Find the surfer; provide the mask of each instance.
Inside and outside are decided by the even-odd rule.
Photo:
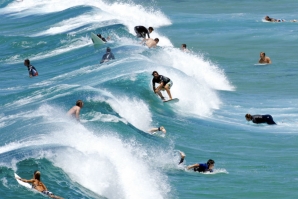
[[[265,52],[261,52],[260,55],[259,63],[271,64],[271,59],[265,55]]]
[[[278,19],[270,18],[269,16],[265,16],[265,18],[264,19],[269,22],[285,22],[285,20],[283,19]]]
[[[186,44],[182,44],[181,46],[181,50],[184,52],[189,52],[188,48],[187,50],[187,45]]]
[[[67,113],[67,115],[70,115],[76,118],[78,122],[79,120],[80,122],[80,116],[79,116],[81,108],[82,108],[84,104],[82,100],[77,100],[76,105],[71,108]]]
[[[109,61],[111,59],[115,59],[115,58],[112,52],[111,53],[111,49],[108,47],[107,46],[106,52],[103,56],[101,61],[99,62],[102,63]]]
[[[250,115],[248,112],[245,116],[245,117],[247,121],[252,121],[254,123],[258,123],[256,124],[262,123],[266,123],[270,125],[276,124],[273,119],[271,115]]]
[[[27,183],[31,183],[32,184],[32,188],[33,188],[50,197],[51,198],[60,199],[64,199],[60,197],[55,195],[51,192],[47,190],[46,186],[40,181],[40,177],[41,175],[39,171],[35,171],[33,177],[34,178],[29,180],[18,178],[17,179],[19,180]]]
[[[105,38],[100,35],[102,34],[97,34],[97,35],[102,41],[107,42],[107,40],[110,40],[110,36],[109,38],[108,36],[106,40]]]
[[[141,37],[145,39],[146,37],[146,33],[148,36],[149,39],[150,37],[150,35],[149,35],[154,29],[151,27],[148,28],[148,29],[143,26],[136,26],[135,25],[134,30],[137,35],[137,37],[141,38]]]
[[[202,163],[198,164],[198,163],[191,165],[187,166],[186,170],[187,169],[188,170],[192,169],[196,172],[205,172],[210,171],[208,172],[213,172],[213,168],[214,168],[215,161],[211,159],[210,159],[206,162],[208,163]],[[180,155],[180,159],[179,164],[180,164],[184,161],[186,154],[180,151],[179,151]]]
[[[160,39],[156,38],[154,40],[151,38],[147,39],[146,38],[143,42],[142,40],[142,43],[146,42],[145,43],[149,48],[154,47],[156,47],[159,42],[159,40]]]
[[[38,76],[38,73],[35,67],[30,64],[30,60],[29,59],[25,59],[24,61],[24,65],[27,66],[29,74],[29,76],[30,78],[34,76]]]
[[[154,76],[152,80],[153,91],[159,95],[162,100],[166,100],[165,99],[160,91],[162,90],[164,91],[165,89],[169,97],[169,100],[172,100],[171,92],[170,91],[171,86],[172,88],[173,83],[169,78],[162,75],[159,75],[157,71],[153,71],[152,75]],[[156,88],[155,87],[155,83],[161,84]]]
[[[152,133],[152,134],[157,131],[162,131],[165,135],[166,133],[166,129],[162,126],[161,126],[157,128],[153,128],[148,131]]]

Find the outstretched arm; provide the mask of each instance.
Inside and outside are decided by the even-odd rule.
[[[29,183],[33,183],[35,180],[36,179],[32,179],[28,180],[20,178],[15,178],[23,182]]]
[[[188,170],[192,169],[196,167],[199,167],[199,164],[194,164],[187,167]]]

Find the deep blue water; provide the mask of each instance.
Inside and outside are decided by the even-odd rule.
[[[297,52],[298,24],[289,21],[297,18],[297,2],[293,0],[282,1],[198,1],[194,0],[132,1],[95,1],[87,0],[77,1],[37,0],[10,1],[2,0],[0,4],[0,84],[0,198],[45,198],[40,194],[20,186],[14,178],[14,172],[29,180],[36,169],[41,171],[43,181],[49,190],[64,198],[186,198],[297,198],[298,173],[297,166],[297,115]],[[173,80],[172,95],[180,99],[179,103],[163,103],[151,90],[151,73],[155,70]],[[153,38],[157,37],[161,40],[157,48],[151,49],[141,45],[133,30],[135,25],[154,26]],[[205,162],[211,158],[216,161],[214,173],[200,174],[185,170],[186,165]],[[245,113],[258,114],[271,114],[278,125],[271,126],[246,122]],[[85,102],[81,112],[81,124],[74,121],[65,114],[79,98]],[[110,42],[98,47],[94,46],[90,38],[92,32],[112,37]],[[39,76],[30,79],[23,63],[27,57],[38,70]],[[111,48],[117,60],[104,64],[99,63],[107,47]],[[272,59],[272,65],[257,65],[262,50]],[[167,129],[166,135],[150,135],[147,130],[162,125]],[[279,19],[286,19],[285,23],[267,23],[262,20],[266,15]],[[178,166],[179,150],[186,153],[186,160],[183,165]],[[186,43],[190,52],[186,54],[179,49],[182,43]]]

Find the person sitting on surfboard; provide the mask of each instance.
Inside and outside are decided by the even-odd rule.
[[[272,125],[276,124],[273,119],[271,115],[250,115],[248,112],[245,116],[246,120],[248,121],[252,121],[254,123],[258,123],[256,124],[262,123],[266,123],[270,125]]]
[[[80,115],[79,117],[80,111],[80,110],[83,106],[84,104],[82,100],[77,100],[76,105],[71,108],[68,112],[67,115],[70,115],[76,118],[78,122],[79,120],[80,122]]]
[[[108,47],[107,46],[106,52],[103,56],[101,61],[99,62],[102,63],[109,61],[111,59],[115,59],[115,58],[112,52],[111,53],[111,49]]]
[[[162,100],[166,100],[165,99],[160,91],[162,90],[164,91],[165,89],[169,97],[169,100],[172,100],[171,92],[170,91],[171,86],[172,88],[173,83],[169,78],[162,75],[159,75],[157,71],[153,71],[152,75],[154,76],[152,80],[153,91],[159,95]],[[161,84],[156,88],[155,87],[155,83]]]
[[[107,42],[107,40],[110,40],[110,36],[109,38],[108,36],[106,40],[105,38],[100,35],[102,34],[97,34],[97,35],[102,41]]]
[[[146,44],[148,48],[155,47],[156,47],[159,42],[159,40],[160,39],[156,38],[154,40],[151,38],[147,39],[145,39],[140,43],[145,43]]]
[[[40,177],[41,175],[39,171],[35,171],[33,177],[34,178],[29,180],[18,178],[18,180],[28,183],[31,183],[32,184],[32,188],[33,188],[50,197],[51,198],[60,199],[64,199],[60,197],[55,195],[51,192],[47,190],[46,186],[40,181]]]
[[[265,55],[265,52],[261,52],[260,55],[259,63],[270,64],[271,64],[271,59]]]
[[[205,172],[210,171],[208,172],[213,172],[213,168],[214,168],[215,161],[211,159],[210,159],[206,162],[208,163],[202,163],[198,164],[198,163],[191,165],[187,166],[187,170],[193,169],[196,172]],[[184,161],[186,154],[181,151],[179,151],[180,155],[180,159],[179,164],[180,164]]]
[[[25,59],[24,61],[24,65],[27,66],[29,72],[29,76],[30,78],[34,76],[38,76],[38,73],[35,67],[30,64],[30,60],[29,59]]]
[[[134,27],[135,32],[137,35],[137,37],[141,38],[141,37],[145,39],[146,37],[146,33],[148,36],[149,39],[150,37],[150,35],[149,35],[154,29],[151,27],[148,28],[148,29],[143,26],[138,26]]]

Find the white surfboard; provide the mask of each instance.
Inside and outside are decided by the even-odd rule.
[[[18,179],[20,178],[15,172],[14,175],[18,183],[23,186],[30,189],[32,188],[32,185],[28,183],[24,182]]]
[[[170,100],[165,100],[162,102],[171,102],[176,103],[174,102],[179,102],[179,99],[177,98],[173,98],[172,100],[168,99]]]
[[[101,45],[105,43],[105,42],[101,39],[95,34],[91,32],[91,38],[94,45]]]

